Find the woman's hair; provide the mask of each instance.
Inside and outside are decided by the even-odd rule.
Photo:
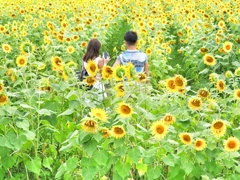
[[[83,61],[87,62],[89,59],[93,59],[99,56],[99,53],[101,45],[100,41],[97,39],[91,39],[88,44],[87,48],[87,52],[86,53],[83,57]]]

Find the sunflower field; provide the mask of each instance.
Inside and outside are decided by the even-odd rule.
[[[240,22],[240,0],[124,0],[120,1],[106,0],[7,0],[0,0],[0,154],[0,179],[23,179],[110,180],[199,180],[240,180]],[[123,37],[128,30],[136,31],[139,38],[136,48],[148,54],[149,78],[143,73],[136,73],[133,65],[111,67],[118,56],[125,49]],[[81,83],[77,78],[76,73],[81,67],[82,57],[86,51],[87,43],[92,38],[100,39],[102,45],[101,53],[108,50],[111,60],[100,72],[93,60],[86,65],[91,74]],[[101,93],[95,89],[87,90],[90,85],[96,84],[96,74],[101,76],[101,86],[106,88]]]

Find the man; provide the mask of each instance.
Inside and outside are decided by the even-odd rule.
[[[148,77],[148,59],[146,54],[136,49],[136,45],[138,38],[137,34],[133,31],[129,31],[125,33],[124,38],[124,42],[127,49],[127,50],[121,53],[117,58],[117,59],[114,64],[113,67],[115,67],[120,64],[121,65],[126,65],[130,62],[135,66],[136,70],[137,73],[142,72],[144,72]]]

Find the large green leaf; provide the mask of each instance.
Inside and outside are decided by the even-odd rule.
[[[102,150],[98,151],[99,150],[95,151],[93,155],[93,159],[99,164],[97,165],[105,165],[107,163],[108,159],[108,152],[106,150]]]
[[[84,179],[85,180],[90,180],[94,179],[95,176],[97,172],[98,171],[96,166],[93,166],[89,167],[83,167],[82,170],[82,175]]]
[[[28,170],[38,175],[40,174],[41,166],[41,159],[38,157],[34,158],[36,159],[28,160],[26,161],[25,164]]]

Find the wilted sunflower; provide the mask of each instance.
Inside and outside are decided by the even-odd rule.
[[[207,99],[210,95],[209,91],[208,90],[204,88],[205,89],[202,89],[198,90],[197,95],[202,98],[205,99]]]
[[[67,48],[67,52],[70,54],[72,54],[75,50],[73,46],[68,46]]]
[[[88,60],[87,63],[86,69],[90,77],[91,76],[96,76],[96,75],[98,71],[98,67],[95,61],[92,60]]]
[[[111,136],[117,139],[119,138],[123,138],[124,137],[126,133],[123,127],[119,125],[115,125],[117,126],[113,126],[111,129]]]
[[[91,109],[91,111],[92,115],[101,121],[106,122],[108,118],[108,116],[105,110],[98,108],[95,108]]]
[[[168,131],[168,126],[162,121],[157,121],[153,123],[151,127],[151,132],[152,130],[151,134],[154,135],[155,138],[158,139],[163,139],[167,133]]]
[[[207,145],[205,140],[200,138],[196,139],[196,141],[194,143],[194,147],[197,151],[201,151],[205,149]]]
[[[115,87],[114,88],[117,92],[117,96],[119,97],[123,97],[124,95],[124,85],[121,83],[117,83]]]
[[[188,107],[193,110],[200,110],[202,106],[202,102],[201,98],[197,97],[192,97],[188,102]]]
[[[123,79],[126,75],[126,71],[124,66],[119,65],[115,67],[114,70],[113,75],[117,82],[118,81],[122,81]]]
[[[132,107],[129,105],[123,102],[121,103],[119,103],[117,110],[117,111],[120,115],[122,117],[131,117],[131,116],[133,112]]]
[[[35,46],[30,42],[29,41],[21,43],[20,48],[21,52],[25,54],[28,53],[33,53],[35,49]]]
[[[85,78],[84,81],[85,83],[86,81],[87,85],[91,85],[90,86],[95,84],[96,82],[96,78],[94,77],[89,76]]]
[[[163,120],[166,125],[170,125],[174,123],[176,120],[176,118],[172,115],[167,113],[164,117]]]
[[[51,58],[52,64],[53,69],[56,70],[64,70],[64,68],[61,58],[57,56],[55,56]]]
[[[190,133],[180,133],[179,136],[181,140],[184,144],[189,145],[192,143],[192,137]]]
[[[4,85],[2,81],[0,81],[0,92],[1,94],[4,89]]]
[[[210,129],[213,134],[218,137],[220,137],[225,136],[223,135],[227,132],[226,131],[227,128],[225,122],[223,120],[217,119],[219,120],[215,120],[212,124]]]
[[[183,76],[179,75],[175,75],[174,79],[174,83],[177,89],[181,89],[185,88],[186,84],[186,80]]]
[[[235,137],[229,137],[228,139],[224,141],[224,148],[226,152],[234,152],[239,150],[240,144],[239,139]]]
[[[86,132],[92,133],[96,133],[98,130],[98,124],[95,120],[91,119],[88,119],[87,117],[87,119],[83,121],[81,125],[82,129]]]
[[[10,53],[12,49],[10,45],[8,44],[2,44],[2,48],[5,53]]]
[[[104,79],[111,79],[111,78],[113,75],[113,69],[109,66],[105,66],[102,68],[102,72],[101,72],[103,80]]]
[[[147,77],[145,73],[141,72],[140,71],[137,75],[139,83],[140,82],[145,83],[147,81]]]
[[[214,66],[216,63],[216,59],[212,56],[208,54],[207,54],[203,57],[204,63],[205,64],[210,66]]]
[[[27,62],[27,58],[23,55],[19,55],[16,59],[16,63],[18,67],[22,67],[26,66]]]
[[[224,52],[229,53],[232,49],[233,44],[231,42],[227,41],[228,42],[224,42],[223,47]]]
[[[234,97],[236,100],[240,100],[240,89],[236,89],[234,92]]]
[[[111,134],[111,133],[108,128],[102,128],[101,131],[102,135],[103,133],[104,138],[106,138],[110,136]]]
[[[174,78],[170,78],[166,80],[166,86],[169,92],[176,92],[177,90],[175,83],[175,79]]]
[[[4,94],[0,94],[0,105],[4,105],[8,103],[8,96]]]
[[[224,91],[226,87],[225,82],[224,80],[218,80],[216,84],[217,88],[219,92],[223,92]]]
[[[16,75],[15,70],[11,68],[12,69],[9,69],[6,71],[6,75],[9,76],[11,76],[11,79],[13,83],[16,79]]]

